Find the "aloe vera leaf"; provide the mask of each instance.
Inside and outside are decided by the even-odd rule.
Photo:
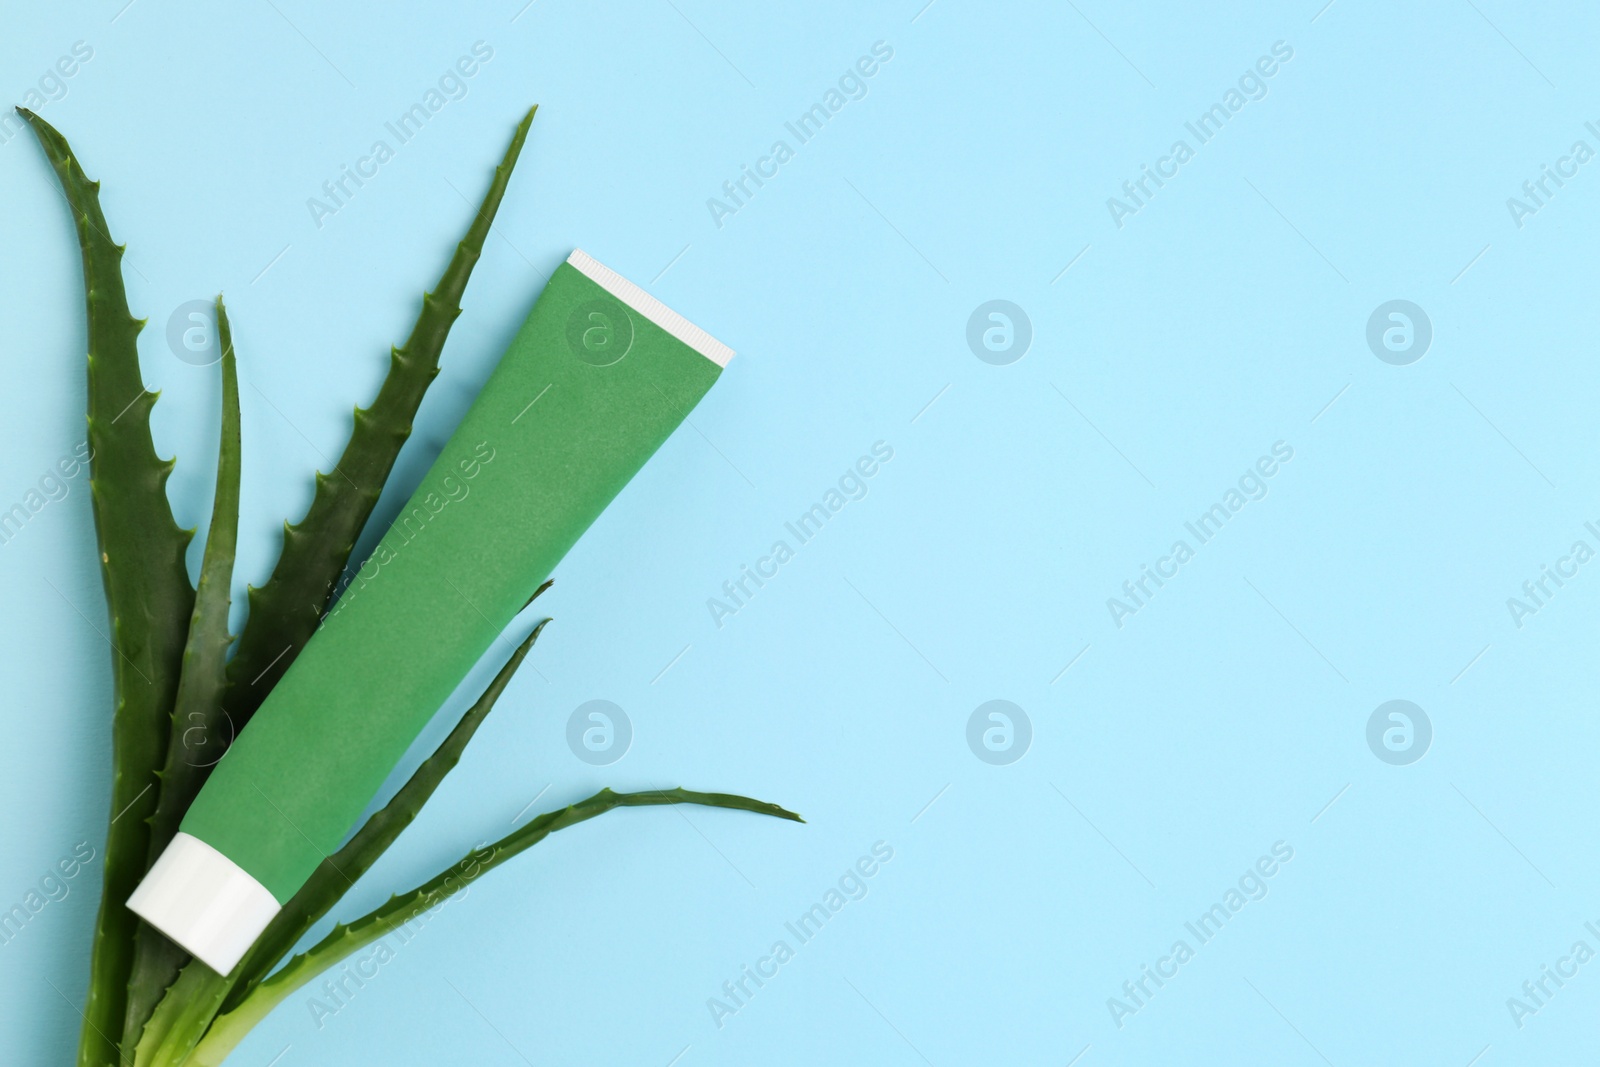
[[[217,738],[227,732],[222,709],[227,651],[232,642],[228,624],[240,505],[242,455],[236,353],[222,296],[215,300],[221,356],[222,408],[218,467],[211,521],[199,574],[195,605],[190,621],[157,808],[152,820],[151,863],[172,839],[195,791],[201,767],[214,764],[221,754]]]
[[[460,300],[484,244],[537,109],[533,107],[519,123],[481,205],[434,290],[424,294],[421,311],[405,345],[391,349],[390,369],[372,405],[355,411],[351,436],[332,474],[317,473],[313,501],[300,524],[285,524],[283,550],[267,584],[248,589],[249,613],[229,672],[228,715],[235,729],[241,730],[313,633],[327,607],[355,543],[378,500],[428,386],[439,372],[439,359],[451,326],[461,312]]]
[[[156,1010],[137,1045],[135,1067],[181,1062],[201,1039],[214,1018],[250,992],[402,833],[460,758],[467,745],[510,682],[550,619],[543,619],[522,642],[435,752],[424,761],[384,807],[372,816],[344,847],[321,863],[303,888],[286,904],[228,976],[221,976],[199,961],[191,961]],[[529,603],[552,584],[546,581]]]
[[[210,763],[221,721],[227,650],[231,642],[227,624],[239,517],[241,466],[240,408],[235,353],[223,298],[216,299],[216,318],[221,350],[222,403],[219,454],[214,501],[189,628],[156,811],[151,820],[150,862],[154,861],[176,833],[203,762]],[[149,924],[139,923],[120,1047],[132,1049],[156,1005],[190,957],[187,952]]]
[[[350,954],[403,927],[444,902],[475,879],[553,833],[620,807],[687,803],[748,811],[801,822],[803,818],[778,806],[741,796],[676,789],[619,794],[607,789],[579,803],[537,817],[500,840],[472,853],[421,886],[396,896],[362,918],[335,927],[326,937],[265,980],[232,1011],[220,1016],[189,1059],[182,1061],[185,1067],[217,1067],[232,1048],[282,1000],[309,981]]]
[[[198,960],[190,959],[157,1006],[132,1053],[124,1062],[136,1067],[175,1067],[183,1062],[198,1040],[213,1023],[223,998],[230,987],[228,978],[219,974]],[[185,1042],[178,1035],[195,1034]]]
[[[122,1029],[137,920],[124,904],[146,870],[150,833],[148,820],[156,805],[155,777],[164,760],[187,626],[194,599],[184,557],[193,532],[177,527],[164,489],[174,464],[155,455],[149,417],[157,395],[146,389],[140,372],[136,339],[144,324],[129,312],[121,268],[123,248],[112,241],[98,197],[99,183],[89,180],[62,134],[32,113],[20,107],[57,175],[72,215],[82,253],[87,313],[87,409],[91,495],[111,627],[115,708],[112,726],[111,818],[103,860],[103,893],[96,925],[78,1063],[83,1067],[101,1067],[119,1062],[116,1040]]]
[[[229,1009],[257,986],[313,926],[376,861],[413,820],[447,774],[457,765],[465,748],[550,620],[542,620],[504,665],[485,691],[431,756],[423,763],[385,807],[373,815],[343,848],[321,863],[307,882],[282,909],[241,962],[238,982],[223,1008]]]

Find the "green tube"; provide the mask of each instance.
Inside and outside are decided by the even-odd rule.
[[[325,857],[337,849],[431,717],[561,559],[715,382],[732,351],[580,250],[556,270],[509,349],[430,471],[317,631],[213,773],[128,906],[224,974]]]

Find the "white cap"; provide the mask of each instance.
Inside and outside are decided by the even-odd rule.
[[[725,368],[735,354],[733,350],[647,292],[643,288],[596,260],[581,249],[575,249],[568,258],[568,263],[640,314],[719,366]]]
[[[127,902],[127,907],[221,975],[229,973],[282,907],[264,886],[218,850],[191,835],[179,832],[165,849]]]

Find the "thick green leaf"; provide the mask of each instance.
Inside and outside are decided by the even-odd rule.
[[[187,964],[166,998],[158,1005],[137,1047],[136,1067],[179,1063],[195,1047],[215,1018],[257,985],[402,833],[458,761],[472,737],[504,691],[549,620],[542,620],[520,645],[434,753],[422,763],[386,805],[372,816],[344,847],[322,862],[304,886],[282,909],[230,974],[222,977],[198,960]],[[551,585],[546,581],[528,603]]]
[[[157,803],[156,776],[165,759],[172,707],[179,681],[186,630],[194,600],[184,556],[193,533],[177,527],[164,489],[174,463],[157,458],[148,420],[157,395],[144,388],[135,341],[144,323],[129,312],[121,269],[123,249],[112,241],[98,197],[99,184],[88,179],[65,140],[52,126],[25,109],[17,109],[30,124],[57,175],[71,211],[82,253],[86,296],[88,354],[88,442],[92,451],[90,487],[110,618],[116,707],[113,719],[111,817],[103,864],[103,894],[97,921],[79,1061],[80,1067],[101,1067],[119,1062],[115,1043],[122,1030],[137,920],[124,904],[146,870],[150,836],[149,818]]]
[[[154,860],[173,838],[201,775],[199,770],[220,756],[226,658],[231,639],[227,629],[240,504],[241,450],[239,397],[235,353],[223,300],[219,294],[215,303],[221,354],[222,405],[219,456],[213,508],[189,628],[156,811],[151,820],[150,861]],[[132,1049],[156,1005],[190,957],[188,953],[150,925],[140,921],[123,1028],[122,1049]]]
[[[438,373],[440,356],[451,326],[461,312],[459,302],[481,251],[534,117],[535,107],[520,122],[480,207],[433,292],[424,294],[421,312],[405,345],[391,349],[391,367],[372,406],[354,411],[354,426],[348,443],[332,474],[317,473],[313,502],[299,525],[285,525],[283,551],[267,584],[249,590],[249,615],[229,670],[228,714],[235,728],[241,730],[315,630],[400,451],[412,429],[412,421],[428,387]]]
[[[217,1067],[242,1037],[288,995],[351,953],[415,921],[490,870],[556,832],[616,808],[686,803],[747,811],[802,822],[803,818],[778,806],[737,795],[695,792],[678,789],[619,794],[607,789],[577,804],[539,816],[495,843],[474,851],[428,882],[390,900],[367,915],[348,924],[337,925],[322,941],[295,958],[255,988],[235,1009],[219,1018],[189,1059],[181,1062],[194,1067]]]

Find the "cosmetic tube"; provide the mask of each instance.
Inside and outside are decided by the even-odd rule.
[[[127,903],[130,908],[209,966],[226,974],[322,861],[340,847],[420,732],[566,553],[713,385],[733,351],[635,285],[579,250],[557,269],[499,364],[433,466],[272,692],[215,768],[167,847]]]

